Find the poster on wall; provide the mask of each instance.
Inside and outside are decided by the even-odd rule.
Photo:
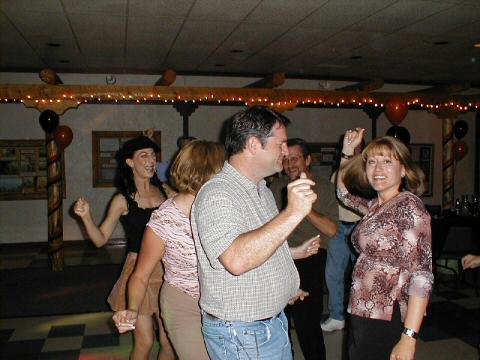
[[[311,142],[313,143],[308,143],[311,154],[312,161],[311,166],[311,170],[316,174],[325,178],[330,179],[333,169],[335,162],[336,151],[337,143],[321,143]]]
[[[142,131],[92,131],[92,163],[93,187],[114,187],[114,179],[117,166],[116,157],[117,152],[125,142],[135,137],[142,135]],[[153,137],[153,139],[161,149],[161,131],[155,131]],[[157,156],[157,161],[161,161],[161,152]]]
[[[47,199],[47,161],[45,140],[0,140],[0,200],[20,200],[43,199]],[[63,156],[62,152],[62,169],[64,169]]]
[[[411,153],[412,161],[417,165],[423,170],[425,177],[425,193],[421,196],[428,197],[433,196],[433,166],[434,148],[434,144],[410,144],[409,148]]]

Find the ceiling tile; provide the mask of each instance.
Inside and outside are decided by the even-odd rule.
[[[73,14],[71,17],[71,23],[79,43],[80,49],[83,54],[90,57],[100,56],[113,57],[122,57],[125,48],[124,41],[125,37],[126,19],[122,16],[106,16],[98,13],[89,15],[81,14]]]
[[[423,1],[403,1],[393,4],[354,24],[351,28],[362,32],[369,31],[388,33],[393,32],[408,25],[421,21],[433,14],[438,13],[452,6],[451,4],[443,4],[439,3],[434,6],[430,3]]]
[[[163,17],[184,18],[188,13],[195,0],[154,0],[156,1],[148,0],[129,0],[129,16],[142,16]]]
[[[62,13],[63,15],[63,10],[60,1],[56,0],[34,0],[36,1],[28,0],[17,0],[11,1],[5,0],[0,2],[0,6],[2,11],[6,13],[8,16],[16,14],[20,14],[25,11],[53,12]]]
[[[127,12],[127,0],[99,0],[91,1],[65,0],[61,0],[68,14],[77,13],[103,13],[107,16],[112,15],[121,15],[125,16]]]
[[[281,1],[277,0],[266,0],[259,3],[259,4],[246,20],[247,23],[270,24],[282,25],[287,28],[301,21],[305,18],[328,2],[325,0],[303,0],[300,2],[292,0],[285,0]]]
[[[71,36],[71,30],[67,20],[63,13],[54,12],[32,11],[23,11],[21,12],[17,12],[8,15],[9,19],[13,22],[22,35],[26,37],[39,35],[48,37],[49,36],[58,38],[59,37],[66,37]]]
[[[480,17],[480,6],[464,5],[458,5],[431,16],[417,23],[408,26],[402,31],[418,35],[420,34],[433,36],[462,26],[467,26],[472,23],[477,22]]]
[[[355,1],[347,0],[332,0],[320,8],[301,23],[301,27],[314,27],[321,26],[327,28],[336,28],[343,29],[356,23],[387,7],[392,3],[396,2],[398,0],[359,0]]]
[[[200,1],[196,1],[189,15],[189,19],[196,20],[230,21],[240,21],[252,11],[262,1],[258,0],[244,0],[240,1],[234,0],[204,0]]]

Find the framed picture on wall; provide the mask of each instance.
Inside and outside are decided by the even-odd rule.
[[[433,196],[433,174],[434,144],[410,144],[409,148],[410,148],[412,159],[416,165],[418,165],[423,171],[425,175],[425,191],[423,196],[428,197]]]
[[[114,178],[117,165],[116,158],[116,153],[125,142],[135,137],[142,135],[142,131],[92,131],[92,163],[93,187],[114,187]],[[161,132],[157,131],[153,134],[153,139],[161,149]],[[157,153],[157,161],[161,161],[161,153]]]
[[[313,143],[308,143],[311,153],[312,161],[311,168],[313,172],[326,178],[330,178],[335,161],[337,143],[319,143],[315,142]]]
[[[47,156],[45,140],[39,139],[37,140],[0,140],[0,200],[20,200],[47,199]],[[65,199],[65,168],[63,152],[61,153],[61,162],[63,182],[63,195]]]

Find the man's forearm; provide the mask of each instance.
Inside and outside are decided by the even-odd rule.
[[[337,224],[327,216],[323,215],[312,209],[310,213],[307,215],[307,219],[321,232],[329,237],[333,237],[336,233],[337,229]]]
[[[226,251],[220,255],[219,260],[228,271],[235,275],[240,275],[263,264],[283,243],[303,218],[298,215],[290,213],[287,209],[279,214],[269,222],[259,228],[240,235],[237,237]]]

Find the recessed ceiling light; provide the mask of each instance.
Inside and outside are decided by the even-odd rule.
[[[52,47],[59,47],[62,45],[58,43],[47,43],[47,46]]]
[[[229,52],[234,53],[243,53],[244,51],[240,49],[233,49]]]
[[[214,65],[216,66],[214,67],[224,67],[225,65],[226,64],[219,63]]]
[[[70,63],[70,60],[67,60],[63,59],[58,61],[61,63]]]
[[[350,59],[355,60],[363,59],[362,58],[362,56],[358,55],[353,55],[355,56],[351,56]]]
[[[478,42],[473,45],[475,48],[480,48],[480,42]]]
[[[440,45],[438,46],[442,45],[445,45],[449,43],[448,41],[436,41],[432,43],[435,45]]]

